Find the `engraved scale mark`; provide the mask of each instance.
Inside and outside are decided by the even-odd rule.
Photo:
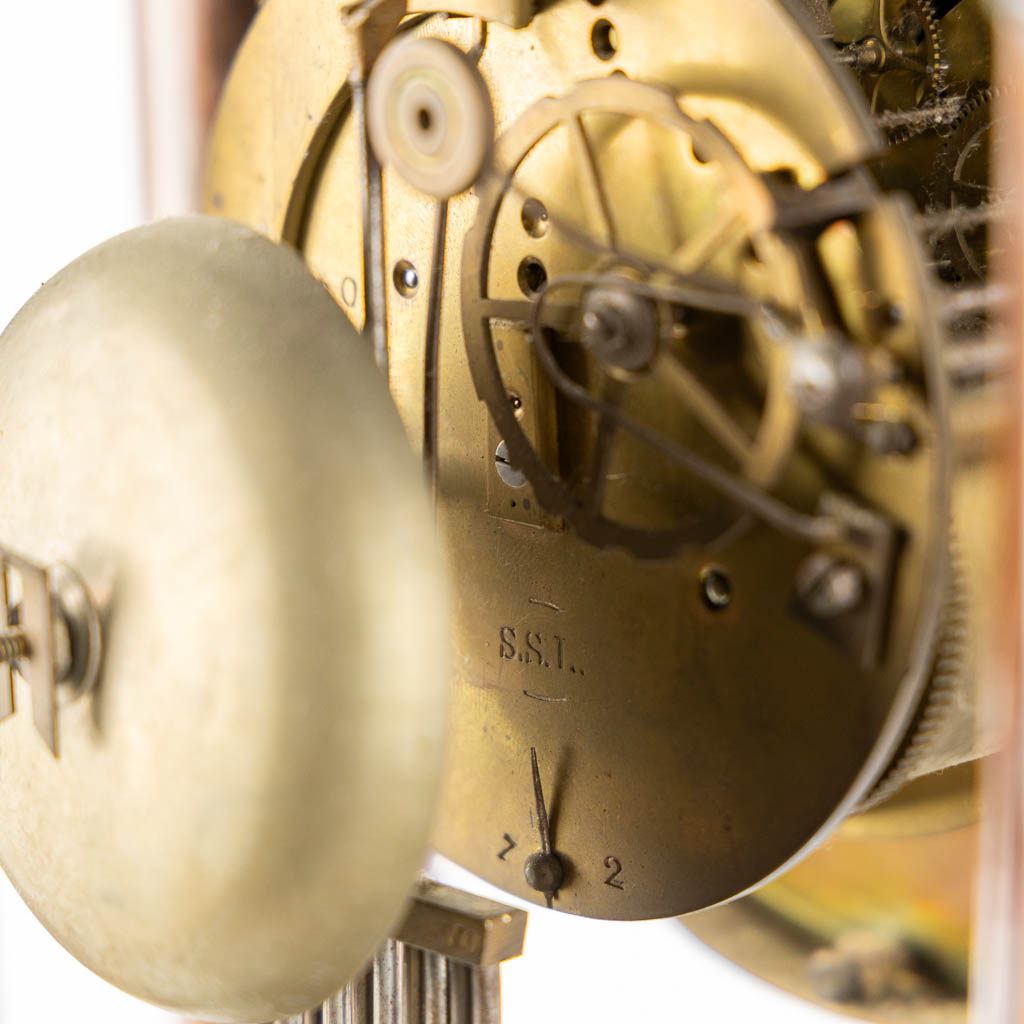
[[[532,692],[524,689],[523,692],[524,696],[540,701],[550,703],[565,703],[569,701],[569,697],[563,696],[557,697],[544,695]]]

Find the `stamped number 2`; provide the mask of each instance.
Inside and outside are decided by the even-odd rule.
[[[605,879],[605,884],[619,890],[624,890],[624,884],[618,878],[622,871],[622,866],[618,858],[611,856],[607,856],[604,862],[605,867],[611,870],[611,874]]]

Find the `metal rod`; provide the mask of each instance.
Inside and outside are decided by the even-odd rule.
[[[372,970],[366,972],[348,985],[343,994],[342,1008],[344,1024],[371,1024],[373,1008],[373,983]]]
[[[404,988],[403,999],[403,1024],[422,1024],[424,1017],[424,951],[401,943],[401,953],[403,960]]]
[[[848,67],[862,69],[873,69],[878,66],[880,58],[877,49],[862,43],[851,43],[838,50],[834,55],[835,62]]]
[[[501,1024],[501,1001],[500,968],[496,966],[477,967],[472,973],[472,1024]]]
[[[939,236],[958,230],[965,230],[985,225],[1009,213],[1010,204],[1005,202],[990,202],[967,207],[961,206],[948,210],[942,210],[922,215],[918,219],[921,230],[930,235]]]
[[[948,373],[957,378],[988,377],[1008,371],[1012,364],[1013,348],[1004,338],[990,337],[979,341],[958,341],[943,349],[943,362]]]
[[[448,972],[449,962],[443,955],[427,951],[424,955],[423,972],[423,1024],[448,1024]]]
[[[942,297],[941,311],[947,320],[952,320],[959,316],[975,313],[984,313],[1009,301],[1013,295],[1012,289],[1002,284],[985,284],[987,285],[947,289]]]
[[[388,939],[376,956],[373,966],[373,1024],[401,1024],[402,1016],[403,975],[401,954],[396,940]]]
[[[471,976],[472,972],[470,965],[449,959],[448,970],[449,978],[448,1001],[448,1024],[472,1024]]]
[[[424,367],[424,422],[423,455],[431,495],[436,495],[438,463],[437,442],[438,408],[438,373],[441,338],[441,318],[449,204],[447,200],[442,200],[437,203],[433,230]]]
[[[366,118],[366,85],[361,69],[356,68],[351,80],[353,111],[360,127],[360,152],[364,183],[363,198],[364,293],[365,329],[372,339],[375,358],[378,366],[387,378],[388,372],[387,301],[384,243],[384,220],[382,170],[369,140]]]
[[[911,109],[887,111],[876,116],[875,121],[878,126],[883,128],[940,126],[952,122],[961,112],[964,102],[963,97],[951,97],[930,105]]]
[[[346,1024],[344,1013],[344,1000],[347,989],[344,989],[337,993],[323,1004],[323,1018],[324,1024]]]

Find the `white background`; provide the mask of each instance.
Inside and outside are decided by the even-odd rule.
[[[123,0],[0,0],[0,327],[44,280],[87,248],[143,220],[138,74],[132,1]],[[526,956],[508,965],[503,975],[506,1024],[646,1022],[823,1024],[842,1019],[804,1005],[747,975],[698,944],[675,921],[638,924],[594,923],[540,910],[531,913]],[[0,874],[0,1024],[167,1024],[175,1019],[120,994],[74,962],[40,927]],[[447,879],[488,894],[487,887],[451,866],[437,861],[434,868]]]

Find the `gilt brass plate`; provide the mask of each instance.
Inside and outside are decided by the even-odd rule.
[[[851,229],[838,228],[832,281],[859,345],[886,351],[906,371],[887,398],[915,423],[919,443],[909,455],[880,457],[826,428],[805,430],[760,482],[808,516],[830,487],[879,512],[900,539],[889,627],[875,657],[860,659],[800,614],[793,603],[796,572],[813,547],[750,517],[670,550],[641,552],[584,541],[529,481],[515,488],[497,471],[503,438],[469,365],[480,339],[465,332],[466,289],[488,259],[488,284],[502,300],[517,295],[524,259],[541,262],[550,277],[576,269],[571,228],[595,233],[569,147],[554,137],[528,154],[525,179],[508,163],[441,208],[387,171],[384,180],[386,267],[415,266],[420,287],[387,292],[390,386],[410,439],[424,453],[455,589],[453,730],[435,842],[442,852],[518,897],[546,901],[524,878],[525,859],[541,847],[529,750],[536,749],[555,850],[566,872],[552,903],[557,909],[601,918],[658,918],[707,907],[755,886],[820,841],[869,791],[900,741],[923,690],[945,583],[948,511],[944,385],[918,245],[901,204],[880,196]],[[494,101],[500,158],[540,102],[571,103],[588,80],[621,81],[675,96],[683,116],[711,123],[754,176],[773,171],[806,193],[864,159],[878,144],[861,99],[785,4],[737,0],[717,4],[620,0],[600,7],[573,1],[548,5],[519,31],[491,22],[484,37],[473,19],[434,17],[408,29],[480,53],[479,68]],[[295,244],[357,326],[364,324],[358,130],[348,100],[349,49],[334,29],[333,5],[306,0],[271,0],[260,13],[228,84],[212,148],[207,206]],[[616,222],[628,224],[640,248],[674,228],[685,241],[701,213],[672,190],[676,177],[628,108],[632,122],[590,136]],[[703,493],[645,457],[619,456],[607,494],[621,517],[645,529],[657,523],[685,486],[701,510]],[[523,324],[510,321],[493,333],[507,355],[502,381],[518,373],[514,397],[525,435],[543,450],[558,403],[525,342]],[[744,276],[742,286],[785,302],[800,290],[784,253],[760,282]],[[716,567],[732,584],[728,608],[709,608],[700,583]],[[275,88],[289,68],[307,67],[314,38],[318,62],[293,96]],[[541,198],[550,216],[547,232],[531,230],[524,203]],[[744,246],[712,268],[718,280],[736,281]],[[793,300],[809,330],[817,308],[809,290]],[[614,24],[614,48],[595,43],[599,15]],[[675,407],[661,396],[650,408],[675,430]],[[888,303],[900,314],[883,330],[877,312]]]

